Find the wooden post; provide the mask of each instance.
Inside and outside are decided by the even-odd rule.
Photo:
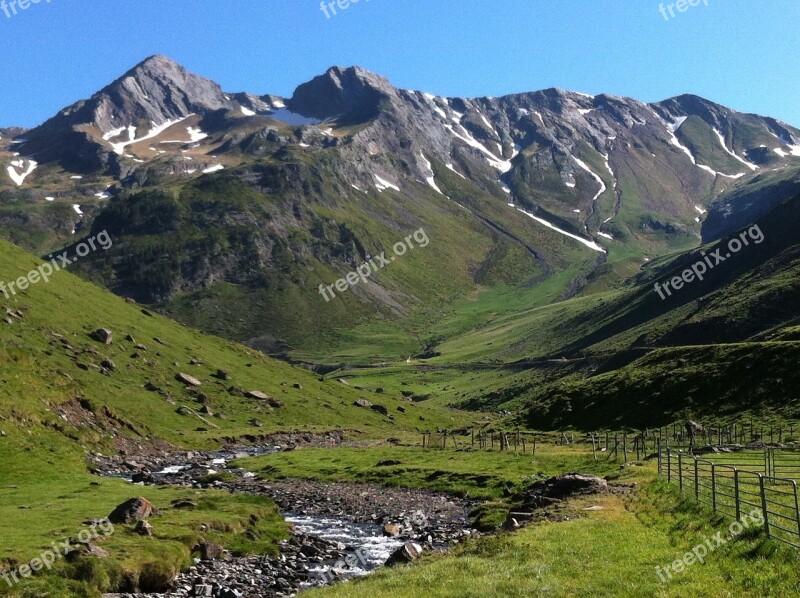
[[[521,436],[522,453],[525,454],[526,450],[526,444],[524,435]]]
[[[532,456],[534,456],[535,458],[536,446],[536,438],[534,435],[533,439],[532,452]]]
[[[627,463],[627,433],[625,430],[623,433],[623,444],[624,462]]]
[[[596,451],[596,447],[594,433],[590,433],[591,437],[592,445],[593,456],[593,460],[595,461],[597,460]]]
[[[607,453],[609,449],[609,433],[607,430],[605,433],[605,447]]]

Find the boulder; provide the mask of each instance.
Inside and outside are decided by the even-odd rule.
[[[371,402],[364,398],[360,398],[353,403],[354,405],[355,406],[363,408],[370,408],[374,405]]]
[[[410,563],[419,558],[423,552],[422,546],[413,542],[407,542],[389,557],[385,564],[388,567]]]
[[[267,401],[272,398],[268,395],[260,391],[245,391],[245,397],[259,400],[263,400]]]
[[[190,375],[183,373],[178,373],[176,376],[176,380],[188,386],[193,387],[198,387],[202,385],[202,382],[196,378]]]
[[[144,520],[140,520],[137,524],[134,530],[137,534],[144,536],[148,536],[149,537],[153,535],[153,528],[151,524]]]
[[[402,531],[399,525],[394,524],[390,523],[383,526],[383,535],[387,537],[397,537],[401,535]]]
[[[223,558],[225,551],[222,546],[211,542],[202,542],[199,546],[201,560],[207,561],[220,560]]]
[[[125,524],[146,519],[151,516],[159,514],[158,512],[147,499],[141,497],[137,498],[133,498],[117,506],[108,517],[109,521],[113,524]]]
[[[386,416],[390,415],[388,410],[385,406],[377,404],[370,405],[370,409],[379,413],[382,415]]]
[[[89,337],[93,340],[108,345],[113,342],[113,332],[107,329],[101,328],[96,330],[89,334]]]

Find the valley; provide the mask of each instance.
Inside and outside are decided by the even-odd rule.
[[[319,596],[790,596],[798,594],[798,550],[761,528],[745,531],[701,563],[664,579],[657,570],[730,525],[730,518],[664,479],[663,455],[730,454],[797,449],[800,275],[800,130],[774,117],[745,113],[690,93],[652,102],[606,93],[592,95],[555,88],[490,97],[445,97],[401,87],[365,68],[333,66],[288,94],[234,92],[158,53],[36,126],[0,128],[0,510],[5,525],[0,551],[0,597],[209,596],[216,598]],[[103,522],[115,524],[113,533],[80,537]],[[721,433],[750,422],[749,437]],[[777,480],[796,493],[795,476]]]

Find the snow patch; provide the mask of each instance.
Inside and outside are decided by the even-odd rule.
[[[677,117],[673,123],[666,123],[670,131],[674,133],[678,130],[687,119],[689,117],[683,116],[681,117]]]
[[[83,216],[83,213],[79,204],[73,204],[72,207],[75,212],[80,216]]]
[[[602,237],[606,238],[610,240],[613,240],[613,236],[609,234],[602,232],[598,232],[597,234]]]
[[[144,136],[138,139],[135,138],[136,128],[132,125],[128,127],[129,140],[124,142],[111,143],[113,150],[119,155],[124,155],[124,151],[127,146],[147,140],[152,139],[156,137],[172,126],[181,122],[194,115],[188,115],[188,116],[173,120],[169,120],[159,126],[151,122],[152,126],[151,130]]]
[[[200,128],[187,127],[187,130],[190,136],[190,142],[195,143],[193,142],[198,142],[208,137],[208,134],[204,133]]]
[[[268,115],[272,119],[280,121],[286,124],[295,126],[308,125],[316,125],[323,121],[312,117],[307,117],[293,112],[285,108],[278,108]]]
[[[117,129],[114,129],[106,133],[102,136],[103,140],[107,141],[122,134],[122,132],[126,130],[126,127],[121,127]]]
[[[374,185],[381,193],[387,189],[392,189],[396,191],[400,192],[400,188],[398,186],[391,183],[382,178],[377,175],[373,175],[378,182]]]
[[[211,167],[207,168],[202,171],[204,174],[208,174],[224,170],[224,166],[222,164],[218,164]]]
[[[37,162],[32,160],[27,160],[27,169],[25,165],[26,160],[22,159],[10,162],[12,164],[6,168],[9,176],[17,186],[21,186],[25,180],[37,167]]]
[[[243,115],[248,116],[255,116],[256,112],[243,106],[240,107],[240,108]]]
[[[696,205],[695,207],[694,205],[695,210],[699,212],[702,216],[702,214],[706,214],[708,212],[703,208],[701,207]]]
[[[603,253],[607,252],[595,242],[594,242],[560,229],[551,223],[532,214],[520,208],[515,208],[520,212],[521,212],[537,222],[546,226],[563,235],[578,241],[591,249]]]

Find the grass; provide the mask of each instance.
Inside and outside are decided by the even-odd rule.
[[[567,471],[578,471],[603,475],[619,475],[619,464],[601,459],[594,462],[586,447],[562,446],[539,442],[536,455],[485,450],[425,449],[421,448],[384,446],[364,448],[309,449],[245,459],[236,463],[257,473],[264,479],[302,478],[319,480],[369,483],[393,486],[424,488],[484,500],[496,500],[508,497],[533,480]],[[377,462],[386,460],[399,460],[401,464],[377,467]],[[629,469],[624,472],[625,479],[633,479],[639,473]]]
[[[726,523],[688,502],[681,502],[670,488],[650,483],[635,498],[625,501],[618,496],[588,497],[579,501],[575,508],[599,507],[603,510],[582,511],[582,517],[566,522],[536,524],[513,534],[504,534],[468,542],[446,555],[428,557],[413,565],[379,572],[367,578],[308,593],[308,597],[331,598],[403,598],[423,595],[435,598],[476,598],[489,595],[510,598],[534,596],[561,597],[588,597],[592,596],[681,598],[688,596],[723,598],[745,596],[795,597],[800,589],[800,577],[797,572],[798,554],[792,550],[778,546],[756,533],[746,533],[708,556],[705,564],[696,564],[662,584],[655,568],[672,563],[716,531],[726,529]]]
[[[84,521],[106,517],[119,504],[130,498],[141,496],[148,499],[161,513],[150,520],[154,528],[153,538],[144,538],[133,531],[134,525],[116,525],[112,535],[96,543],[110,553],[110,558],[97,560],[92,566],[85,560],[72,564],[58,559],[51,573],[26,580],[12,590],[6,583],[0,584],[0,593],[15,596],[98,596],[101,591],[121,590],[132,591],[137,587],[159,589],[189,563],[192,550],[201,540],[215,542],[239,554],[274,554],[278,540],[286,537],[287,528],[275,505],[266,499],[250,496],[233,496],[223,492],[161,487],[136,487],[118,479],[101,479],[82,472],[77,452],[51,445],[40,455],[30,445],[55,441],[42,434],[13,434],[2,439],[20,446],[19,450],[9,452],[7,445],[2,452],[4,463],[15,463],[15,467],[4,466],[0,475],[0,517],[11,524],[5,525],[0,553],[0,568],[13,570],[49,549],[51,543],[77,536],[79,531],[88,528]],[[175,509],[172,502],[191,499],[198,506],[188,509]],[[90,575],[85,567],[93,567]]]
[[[419,425],[457,427],[471,421],[470,415],[433,405],[414,405],[401,397],[362,391],[268,358],[254,350],[200,333],[153,314],[61,271],[48,283],[40,282],[4,302],[6,308],[23,313],[21,320],[8,315],[11,323],[0,321],[0,360],[3,364],[0,393],[0,515],[5,521],[0,561],[12,565],[36,557],[52,541],[75,535],[87,519],[104,517],[126,499],[142,495],[164,510],[154,521],[155,537],[143,539],[124,526],[102,544],[112,555],[96,566],[59,564],[58,575],[41,576],[19,586],[23,596],[94,596],[103,590],[158,584],[189,563],[190,552],[201,536],[243,553],[271,552],[286,529],[271,501],[243,496],[182,490],[133,487],[123,481],[91,477],[84,460],[89,450],[110,454],[124,448],[134,453],[160,440],[190,449],[217,448],[222,443],[280,431],[310,433],[340,429],[357,438],[416,435]],[[37,259],[5,242],[0,242],[0,281],[15,280],[39,264]],[[87,334],[101,326],[113,330],[114,341],[107,346],[91,340]],[[279,400],[278,408],[246,397],[239,390],[259,390]],[[192,393],[174,378],[180,371],[199,378],[203,386]],[[389,416],[353,405],[364,395],[389,410]],[[212,412],[203,421],[180,407],[199,409],[199,392]],[[189,497],[199,504],[194,510],[172,510],[172,500]],[[114,361],[114,370],[104,373],[91,368],[106,360]],[[231,377],[224,381],[213,376],[221,368]],[[159,390],[146,390],[148,382]]]

